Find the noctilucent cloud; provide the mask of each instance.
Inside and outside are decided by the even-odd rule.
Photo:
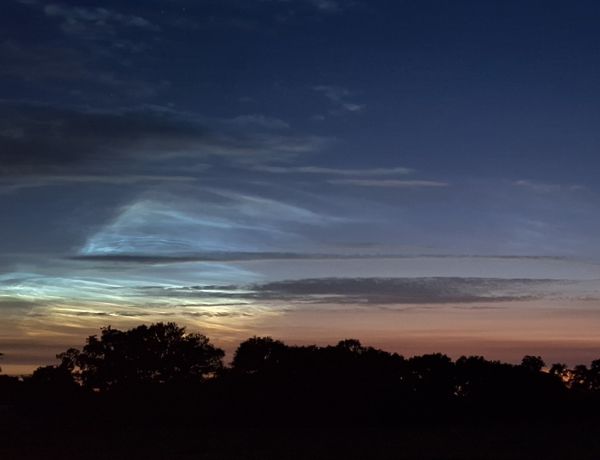
[[[478,354],[517,362],[523,354],[540,354],[548,361],[587,362],[598,357],[600,314],[600,4],[595,1],[488,1],[246,0],[97,1],[4,0],[0,19],[0,348],[4,373],[27,373],[107,325],[126,327],[157,321],[174,321],[206,334],[229,351],[250,335],[269,335],[291,343],[329,343],[349,337],[407,355],[441,351],[451,355]]]

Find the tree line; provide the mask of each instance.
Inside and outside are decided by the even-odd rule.
[[[174,323],[157,323],[148,326],[143,325],[124,331],[110,327],[102,328],[100,336],[89,336],[81,349],[71,348],[58,355],[59,364],[40,367],[29,377],[20,379],[19,383],[38,388],[73,389],[97,393],[107,393],[157,385],[173,386],[196,385],[209,382],[213,385],[242,381],[272,385],[316,387],[351,387],[376,388],[400,395],[451,400],[474,399],[486,396],[553,395],[600,393],[600,359],[593,361],[590,367],[581,364],[569,369],[565,364],[557,363],[547,367],[540,356],[524,356],[519,365],[487,360],[480,356],[464,356],[454,361],[443,353],[427,354],[410,358],[363,345],[356,339],[343,340],[333,346],[291,346],[269,337],[253,337],[239,344],[230,367],[224,364],[225,353],[202,334],[192,333]]]

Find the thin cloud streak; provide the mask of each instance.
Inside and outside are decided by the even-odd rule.
[[[179,287],[147,287],[140,290],[148,297],[203,298],[219,298],[233,300],[243,300],[255,303],[268,302],[281,302],[290,307],[308,304],[323,304],[343,306],[368,305],[421,305],[454,304],[468,308],[474,303],[528,301],[539,299],[558,299],[562,292],[569,292],[576,300],[600,298],[597,282],[582,282],[566,280],[436,277],[426,278],[328,278],[302,279],[246,285],[216,286],[212,285]],[[582,292],[588,293],[582,298]]]
[[[537,181],[527,180],[518,180],[513,183],[515,186],[532,191],[536,193],[544,194],[566,192],[573,192],[585,190],[585,186],[570,184],[562,184],[546,183]]]
[[[271,252],[267,251],[258,252],[212,251],[214,252],[193,253],[174,255],[132,254],[123,253],[107,254],[81,254],[67,257],[68,260],[91,261],[138,264],[169,264],[193,262],[229,262],[252,261],[287,260],[341,260],[384,259],[480,259],[519,260],[548,260],[553,261],[568,260],[568,258],[560,256],[510,255],[476,255],[432,254],[409,254],[355,253],[346,254],[326,253],[319,253]]]
[[[447,182],[423,180],[405,180],[383,179],[379,180],[369,179],[334,179],[327,181],[330,183],[336,185],[346,185],[363,187],[386,188],[441,188],[450,186]]]
[[[310,166],[274,166],[260,165],[253,168],[253,170],[263,172],[278,174],[315,174],[322,175],[345,176],[377,176],[400,175],[404,175],[412,173],[413,169],[402,167],[380,168],[348,169]]]
[[[86,174],[82,175],[63,176],[59,175],[54,176],[50,175],[31,175],[19,176],[4,180],[0,187],[0,194],[16,192],[22,189],[47,187],[74,184],[132,185],[136,184],[173,182],[177,183],[192,182],[198,181],[196,177],[171,175],[145,175],[141,174],[137,175],[133,174],[129,175],[99,175]]]

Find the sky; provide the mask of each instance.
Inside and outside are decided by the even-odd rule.
[[[247,337],[269,335],[290,343],[333,343],[347,337],[406,355],[441,351],[455,357],[465,354],[517,362],[525,354],[539,354],[549,362],[586,363],[600,356],[600,155],[600,5],[597,1],[511,0],[195,0],[97,1],[3,0],[0,21],[0,346],[4,373],[26,373],[108,325],[124,328],[157,321],[173,321],[207,335],[230,353]]]

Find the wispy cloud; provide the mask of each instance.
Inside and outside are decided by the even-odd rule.
[[[342,11],[344,7],[353,4],[354,2],[347,0],[262,0],[265,1],[275,1],[281,3],[303,3],[307,5],[311,6],[315,8],[319,11],[326,13],[334,13]]]
[[[45,79],[65,79],[70,80],[81,78],[87,71],[85,67],[86,58],[79,52],[71,48],[58,46],[50,46],[43,44],[25,44],[12,40],[6,40],[0,43],[0,57],[4,63],[0,70],[0,75],[6,77],[16,77],[26,80],[33,81]]]
[[[245,126],[254,126],[258,128],[268,129],[275,130],[286,130],[290,128],[290,125],[286,122],[278,118],[270,117],[265,116],[260,114],[252,114],[250,115],[242,115],[234,117],[230,120],[231,124],[236,125]]]
[[[364,187],[385,188],[440,188],[449,186],[448,183],[439,181],[419,180],[406,180],[384,179],[333,179],[328,181],[329,183],[339,185],[344,185]]]
[[[536,193],[545,194],[549,193],[570,192],[583,190],[586,188],[584,186],[573,184],[562,184],[548,183],[536,181],[528,180],[518,180],[513,183],[515,186],[532,191]]]
[[[155,264],[159,265],[195,262],[232,262],[255,261],[291,261],[306,260],[325,261],[395,259],[477,259],[527,261],[535,260],[546,261],[559,261],[567,259],[559,256],[497,255],[424,254],[368,253],[350,253],[346,254],[332,253],[290,252],[278,252],[268,251],[252,252],[246,251],[242,252],[232,251],[205,251],[199,252],[182,253],[175,255],[116,253],[103,253],[83,254],[67,257],[71,260],[104,262],[108,263],[141,264]]]
[[[59,18],[61,21],[61,28],[63,32],[83,38],[96,38],[107,35],[115,35],[115,27],[131,27],[139,29],[144,29],[152,31],[158,31],[159,27],[146,19],[140,16],[125,14],[115,10],[101,7],[84,7],[80,6],[76,7],[51,3],[43,7],[44,13],[51,18]]]
[[[262,301],[279,301],[291,304],[299,303],[308,304],[372,305],[395,304],[400,305],[423,304],[465,304],[522,300],[529,300],[551,296],[559,289],[580,288],[577,282],[540,279],[459,278],[455,277],[434,277],[432,278],[334,278],[302,279],[241,286],[232,285],[227,286],[151,287],[143,288],[145,295],[158,297],[199,298],[212,298],[216,296],[231,300]]]
[[[152,184],[168,182],[192,182],[197,181],[197,178],[188,176],[166,175],[89,175],[48,175],[44,176],[30,175],[14,176],[5,178],[0,185],[0,194],[12,193],[23,189],[66,185],[73,184],[82,184],[128,185],[141,184]]]
[[[327,138],[296,133],[281,120],[257,116],[240,116],[229,119],[218,119],[180,111],[167,107],[145,105],[134,108],[103,110],[94,110],[82,107],[59,107],[41,104],[0,100],[0,173],[9,174],[21,173],[51,175],[92,174],[108,161],[123,171],[140,159],[147,164],[179,158],[199,158],[213,156],[223,156],[243,159],[248,162],[275,158],[280,159],[319,150],[329,143]]]
[[[307,0],[311,3],[318,9],[322,11],[329,12],[336,12],[341,10],[342,6],[340,2],[335,0]]]
[[[170,84],[165,80],[149,79],[132,71],[132,60],[148,54],[154,44],[161,39],[157,34],[162,31],[159,25],[136,13],[127,12],[127,4],[120,7],[93,6],[82,4],[76,5],[60,2],[26,0],[20,2],[35,23],[44,24],[45,34],[29,39],[17,38],[19,34],[14,34],[0,45],[0,60],[3,64],[0,74],[25,81],[50,81],[63,91],[63,99],[75,99],[90,104],[113,102],[113,104],[132,99],[150,99]]]
[[[401,175],[409,174],[414,171],[409,168],[402,167],[380,168],[348,169],[311,166],[278,166],[258,165],[252,169],[258,171],[277,174],[314,174],[340,176],[378,176]]]
[[[81,255],[132,255],[187,256],[191,253],[224,252],[273,252],[288,251],[306,240],[297,233],[297,226],[314,227],[326,226],[339,221],[335,217],[293,204],[279,200],[224,190],[193,190],[193,196],[186,199],[179,195],[161,194],[160,198],[138,199],[120,209],[115,218],[89,237],[81,251]]]
[[[147,99],[169,87],[168,81],[146,81],[131,75],[131,72],[119,72],[119,59],[115,56],[110,56],[116,65],[109,69],[101,65],[101,61],[114,51],[122,52],[124,50],[139,52],[143,49],[131,42],[113,38],[107,46],[100,51],[96,49],[87,49],[62,43],[50,45],[46,43],[34,43],[11,40],[0,41],[0,60],[6,65],[0,66],[0,76],[30,83],[50,82],[63,86],[65,91],[69,91],[71,97],[88,101],[93,100],[98,101],[112,98],[111,94],[117,94],[136,99]],[[87,92],[81,92],[73,88],[84,83],[100,90],[100,94],[92,95]]]
[[[366,105],[357,103],[348,99],[352,96],[352,92],[344,87],[332,85],[319,85],[312,88],[316,91],[322,94],[334,104],[336,108],[331,114],[338,114],[342,112],[351,112],[358,113],[365,109]]]

